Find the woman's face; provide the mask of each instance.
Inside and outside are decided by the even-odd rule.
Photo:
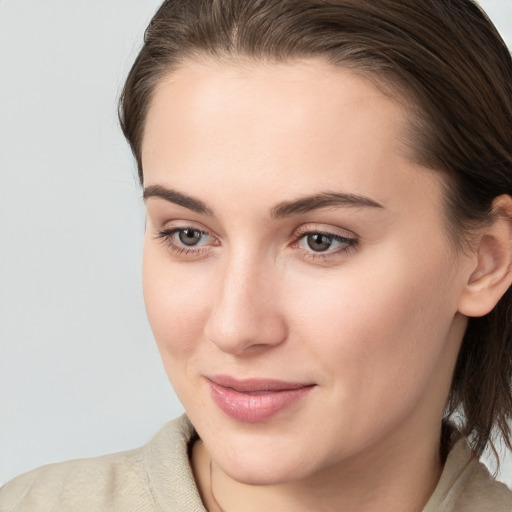
[[[470,273],[469,258],[452,249],[443,214],[442,175],[409,162],[405,146],[407,123],[405,108],[351,71],[313,59],[284,64],[193,62],[173,72],[157,86],[145,129],[143,159],[147,213],[144,265],[144,290],[148,316],[169,378],[212,457],[227,474],[246,483],[284,482],[306,477],[327,468],[363,457],[389,456],[413,445],[419,436],[436,437],[466,321],[458,312],[459,297]]]

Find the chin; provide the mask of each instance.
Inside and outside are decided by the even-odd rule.
[[[224,473],[234,480],[242,484],[258,486],[283,484],[302,479],[308,476],[310,473],[303,465],[288,461],[279,460],[279,454],[274,454],[274,456],[265,461],[259,460],[253,462],[237,460],[232,461],[223,459],[218,460],[218,464]]]
[[[304,440],[294,439],[293,435],[284,433],[271,435],[258,435],[246,433],[239,433],[223,439],[216,438],[211,440],[210,449],[211,456],[218,466],[231,478],[241,483],[251,485],[270,485],[281,484],[302,479],[317,471],[322,464],[315,464],[314,453],[307,456],[301,449],[304,445]],[[203,440],[208,448],[208,440]]]

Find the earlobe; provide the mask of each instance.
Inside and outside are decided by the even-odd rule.
[[[505,194],[496,198],[493,203],[493,220],[483,230],[475,250],[475,265],[470,275],[460,298],[458,311],[468,317],[481,317],[490,312],[510,286],[512,282],[512,197]]]

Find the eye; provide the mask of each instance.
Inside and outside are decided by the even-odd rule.
[[[174,252],[180,254],[198,254],[208,250],[208,246],[213,246],[218,244],[217,240],[206,232],[194,227],[186,226],[184,227],[163,229],[157,233],[156,238],[163,242]]]
[[[352,238],[336,235],[331,233],[315,232],[309,232],[301,235],[297,243],[298,247],[310,253],[315,253],[319,255],[325,253],[326,256],[346,251],[356,245],[357,240]]]
[[[318,233],[306,235],[303,239],[308,248],[316,252],[322,252],[326,251],[330,249],[334,241],[333,237],[328,236],[324,234]]]
[[[189,228],[181,229],[175,231],[175,235],[177,235],[179,241],[185,245],[190,246],[202,245],[206,242],[203,240],[207,235],[203,232],[195,229]],[[200,242],[204,242],[201,245]]]

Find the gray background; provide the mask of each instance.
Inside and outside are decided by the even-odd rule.
[[[145,27],[160,0],[0,0],[0,467],[0,485],[17,474],[46,463],[128,449],[141,445],[166,421],[183,411],[167,382],[145,315],[140,274],[144,210],[131,156],[118,128],[115,107],[122,81],[137,51]],[[512,0],[487,0],[481,1],[512,47]],[[499,477],[512,486],[512,463],[508,458]]]

